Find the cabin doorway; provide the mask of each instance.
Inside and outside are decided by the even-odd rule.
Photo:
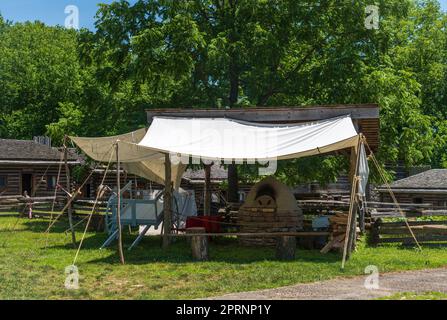
[[[28,173],[23,173],[21,182],[22,186],[21,194],[23,195],[25,192],[26,191],[29,196],[32,196],[33,192],[33,175]]]

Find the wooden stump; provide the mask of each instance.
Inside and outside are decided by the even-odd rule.
[[[202,227],[190,227],[185,230],[186,234],[201,233],[205,233],[206,231],[206,229]],[[191,240],[192,238],[193,237],[189,236],[185,238],[188,244],[191,244]]]
[[[208,259],[208,237],[203,235],[199,235],[195,236],[191,236],[191,240],[192,256],[194,260],[201,261],[209,260]],[[206,229],[201,227],[196,227],[194,228],[189,228],[187,229],[187,233],[193,233],[202,234],[206,232]]]
[[[280,260],[294,260],[295,258],[296,246],[296,237],[292,236],[280,236],[282,237],[278,237],[276,247],[276,258]]]

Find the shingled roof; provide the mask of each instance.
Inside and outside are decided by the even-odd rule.
[[[396,181],[391,184],[391,188],[394,189],[447,189],[447,169],[432,169],[427,171]],[[385,186],[381,186],[381,188],[385,188]]]
[[[24,140],[4,139],[0,139],[0,161],[60,161],[62,153],[56,148],[41,144],[38,143],[32,140]],[[78,161],[77,155],[73,152],[68,152],[68,161]]]
[[[228,174],[227,170],[223,167],[219,165],[215,164],[214,163],[211,167],[211,180],[223,180],[227,179]],[[184,174],[183,178],[188,180],[201,181],[205,179],[205,173],[204,169],[193,170],[191,169],[187,169]]]

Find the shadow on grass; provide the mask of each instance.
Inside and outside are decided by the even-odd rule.
[[[126,264],[137,265],[152,263],[172,263],[181,264],[194,262],[191,255],[191,248],[186,239],[179,238],[175,240],[167,250],[163,250],[161,246],[161,236],[155,236],[145,237],[138,246],[129,251],[127,250],[137,235],[123,234],[124,253]],[[267,262],[271,261],[276,263],[280,262],[275,257],[275,249],[263,247],[246,247],[240,246],[236,238],[214,238],[209,247],[210,255],[209,263],[215,263],[245,264],[256,263],[262,261]],[[307,250],[297,249],[296,259],[292,261],[284,261],[283,263],[311,262],[332,263],[337,262],[341,259],[338,254],[322,254],[317,250]],[[82,250],[92,252],[97,251],[108,236],[104,233],[90,234],[84,241]],[[114,264],[119,263],[119,259],[117,251],[117,244],[116,240],[111,246],[103,250],[110,253],[109,255],[86,262],[92,264],[100,263],[105,264]],[[49,247],[55,249],[72,249],[71,244],[67,244]]]
[[[53,221],[57,219],[55,223],[50,227],[50,233],[65,233],[69,228],[69,224],[68,220],[66,216],[59,217],[59,219],[55,213],[53,220],[48,219],[36,218],[30,219],[27,217],[20,217],[14,218],[14,222],[16,218],[19,226],[20,224],[20,231],[27,231],[35,233],[41,233],[45,232]],[[82,219],[78,217],[74,217],[73,222],[76,232],[83,232],[85,225],[85,221],[81,221]],[[9,231],[7,230],[1,230],[4,231]]]
[[[138,235],[134,231],[131,235],[124,229],[123,236],[124,253],[126,264],[138,265],[152,263],[189,263],[193,262],[190,245],[185,238],[174,238],[171,246],[166,251],[161,248],[161,236],[150,236],[143,239],[138,246],[129,251],[128,249]],[[210,242],[210,258],[209,263],[218,262],[237,264],[248,264],[263,261],[279,262],[275,257],[275,249],[267,247],[248,247],[240,246],[236,237],[213,237]],[[87,251],[94,259],[87,260],[89,264],[101,263],[106,264],[115,264],[120,262],[117,252],[117,241],[113,242],[111,246],[103,250],[109,254],[96,258],[93,252],[97,252],[109,235],[104,232],[88,232],[83,243],[81,253]],[[305,250],[297,247],[296,259],[292,261],[284,261],[283,263],[307,263],[311,262],[328,263],[335,263],[340,261],[340,255],[335,253],[322,254],[317,250]],[[20,231],[26,231],[43,234],[48,227],[50,220],[22,218]],[[68,228],[68,220],[62,216],[51,229],[50,234],[57,234],[62,235]],[[52,239],[49,244],[45,250],[49,249],[73,251],[73,247],[67,233],[67,241],[63,244],[51,245]],[[79,245],[80,236],[86,224],[82,223],[77,228],[77,245]]]

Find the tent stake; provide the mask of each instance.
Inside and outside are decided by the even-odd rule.
[[[73,247],[76,248],[76,237],[73,225],[72,212],[71,197],[72,197],[70,169],[68,165],[68,151],[66,146],[67,136],[65,136],[63,145],[64,149],[64,160],[66,175],[66,188],[68,193],[67,196],[67,202],[68,206],[67,208],[67,212],[69,223],[70,231],[71,229],[72,243]]]
[[[123,251],[122,240],[121,219],[120,214],[121,216],[121,195],[120,174],[120,165],[118,141],[117,141],[115,145],[116,157],[116,161],[117,165],[116,167],[117,171],[116,175],[117,179],[117,218],[118,238],[118,249],[121,263],[123,264],[125,263]]]
[[[171,170],[171,163],[169,153],[165,153],[165,185],[164,202],[163,231],[163,249],[168,249],[170,242],[170,238],[169,236],[171,232],[172,222],[171,220],[172,216],[172,193]]]

